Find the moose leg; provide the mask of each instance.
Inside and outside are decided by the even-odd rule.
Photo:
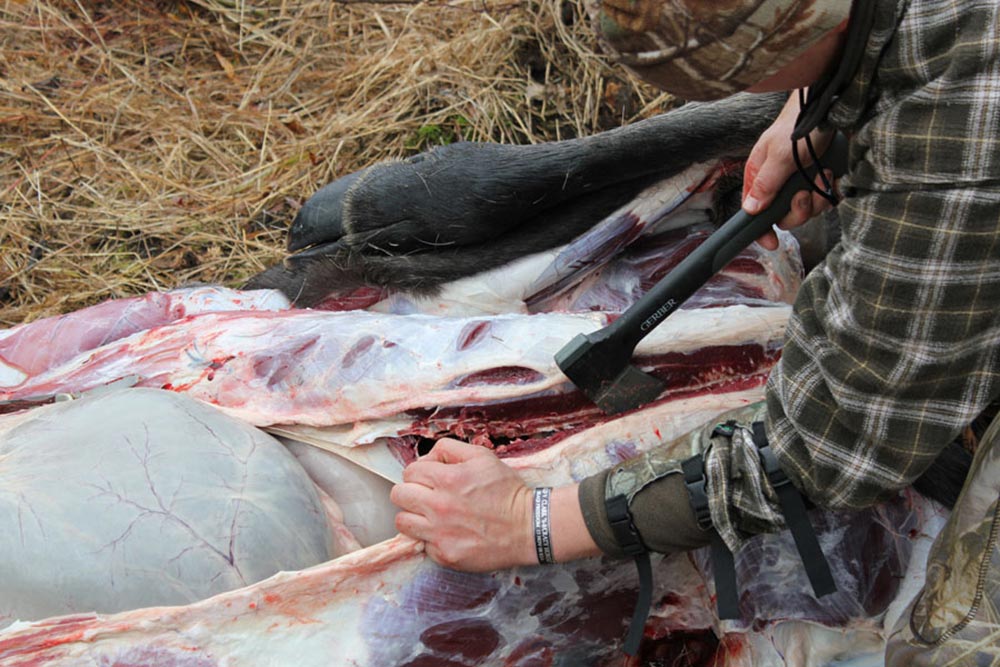
[[[380,163],[329,184],[306,202],[291,226],[288,248],[295,251],[314,244],[341,241],[352,248],[391,254],[433,252],[442,247],[487,242],[528,221],[552,221],[552,216],[539,216],[596,191],[655,175],[666,178],[697,162],[745,156],[782,107],[783,95],[745,95],[709,103],[691,103],[665,114],[618,129],[583,138],[525,146],[465,142],[444,146],[405,161]]]

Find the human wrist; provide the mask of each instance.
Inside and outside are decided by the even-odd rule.
[[[518,529],[512,533],[516,537],[511,544],[510,566],[527,566],[537,564],[533,525],[534,507],[533,501],[534,497],[534,489],[523,485],[518,491],[514,503],[514,521]]]
[[[601,551],[591,536],[584,520],[578,497],[578,485],[574,484],[553,489],[551,496],[551,525],[553,554],[557,563],[601,555]]]
[[[800,101],[797,91],[792,91],[789,95],[782,109],[779,113],[779,117],[791,117],[792,119],[796,119],[801,109]]]
[[[602,554],[586,526],[578,498],[578,485],[570,485],[551,489],[549,496],[549,533],[553,559],[556,563],[560,563],[581,558],[597,556]],[[535,489],[525,488],[526,502],[522,503],[525,508],[522,535],[526,536],[523,540],[524,546],[518,548],[518,562],[527,565],[538,565],[539,561],[535,537]]]

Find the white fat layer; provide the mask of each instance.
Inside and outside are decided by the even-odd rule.
[[[309,444],[282,438],[281,440],[292,453],[317,485],[334,499],[342,514],[344,524],[364,547],[380,542],[396,535],[394,520],[397,509],[388,499],[393,483],[337,455]]]
[[[871,630],[851,628],[832,628],[804,621],[782,621],[756,632],[748,633],[744,636],[751,650],[742,652],[742,660],[735,663],[735,667],[786,667],[792,665],[799,667],[882,667],[884,660],[884,640],[880,634]]]
[[[5,387],[14,387],[22,383],[28,378],[28,374],[15,366],[5,363],[0,360],[0,388]]]
[[[363,440],[353,439],[354,430],[349,428],[332,427],[318,428],[299,425],[267,426],[267,431],[275,435],[311,445],[347,460],[369,472],[392,483],[400,483],[403,464],[398,457],[391,453],[385,438],[379,437],[373,440],[367,439],[370,432],[366,430]],[[389,437],[394,436],[413,423],[409,419],[396,421],[390,418],[386,420],[376,420],[371,423],[377,427],[377,431]]]
[[[393,295],[369,308],[370,311],[405,315],[417,313],[463,317],[481,315],[508,313],[528,313],[524,300],[527,288],[557,256],[561,248],[526,256],[502,267],[448,283],[434,296],[417,296],[400,293]]]
[[[947,509],[913,491],[912,498],[916,511],[921,513],[923,520],[923,528],[917,536],[911,539],[912,551],[903,579],[896,597],[887,610],[883,622],[886,636],[899,624],[902,617],[923,587],[926,577],[926,565],[930,550],[937,536],[943,529],[950,515]]]
[[[183,387],[186,393],[219,406],[242,419],[258,425],[293,423],[321,426],[381,418],[407,410],[438,406],[455,406],[503,400],[568,387],[553,355],[578,334],[594,331],[608,321],[605,314],[563,314],[507,315],[479,318],[452,318],[417,315],[397,316],[362,312],[335,313],[295,311],[284,313],[212,313],[131,337],[81,356],[59,368],[38,377],[23,393],[50,393],[95,387],[135,373],[153,386]],[[692,352],[710,345],[779,344],[791,308],[782,306],[753,308],[742,306],[676,312],[639,343],[637,354]],[[476,381],[477,374],[499,368],[522,369],[514,380]]]
[[[550,485],[562,483],[567,478],[578,481],[631,457],[673,441],[728,410],[746,406],[763,398],[763,387],[743,391],[702,395],[694,398],[666,402],[660,405],[626,414],[622,417],[579,432],[562,441],[556,446],[523,456],[507,458],[506,462],[521,473],[529,485]],[[677,458],[686,458],[697,452],[677,450],[673,452]]]
[[[15,388],[41,369],[50,368],[67,362],[75,355],[85,355],[94,348],[184,318],[207,313],[239,311],[270,312],[285,310],[291,306],[286,296],[276,290],[239,291],[215,286],[203,286],[160,292],[152,292],[139,297],[111,300],[71,313],[42,319],[0,331],[0,388]]]

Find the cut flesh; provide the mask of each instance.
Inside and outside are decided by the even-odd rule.
[[[91,389],[135,373],[141,386],[181,391],[222,408],[241,419],[257,425],[280,424],[334,425],[381,418],[405,411],[475,405],[572,391],[552,359],[556,351],[576,334],[594,330],[608,321],[605,313],[573,314],[504,315],[478,318],[453,318],[416,315],[402,316],[362,312],[283,311],[207,313],[136,334],[82,354],[56,368],[47,370],[0,394],[0,401]],[[638,363],[656,368],[673,379],[673,392],[705,390],[729,377],[743,377],[746,364],[766,370],[776,355],[789,307],[780,305],[758,308],[736,306],[680,312],[646,338],[638,349]],[[695,361],[701,368],[695,373],[671,374],[671,369]]]
[[[566,484],[668,441],[725,411],[761,399],[763,380],[776,359],[798,273],[791,255],[752,255],[724,275],[643,342],[636,363],[672,381],[670,391],[651,405],[609,419],[585,402],[557,371],[551,357],[570,337],[602,326],[614,312],[524,314],[529,306],[587,311],[596,306],[623,308],[672,260],[657,253],[686,239],[666,234],[630,248],[626,261],[589,275],[545,274],[555,257],[524,260],[497,298],[478,298],[500,279],[495,274],[448,287],[436,298],[393,297],[376,307],[390,313],[288,311],[280,299],[265,298],[260,309],[159,316],[126,329],[104,325],[102,334],[81,334],[71,353],[32,362],[1,349],[0,401],[85,390],[137,373],[141,385],[184,392],[282,436],[335,452],[394,481],[422,442],[450,434],[492,447],[531,484]],[[398,536],[310,568],[277,576],[182,607],[154,607],[106,615],[87,613],[13,625],[0,633],[0,664],[194,667],[284,664],[425,667],[603,665],[615,663],[635,594],[635,572],[629,563],[601,560],[480,575],[457,573],[434,566],[413,541]],[[737,560],[740,579],[747,584],[742,622],[721,624],[714,618],[712,585],[704,552],[655,559],[657,590],[642,652],[650,664],[778,666],[812,645],[816,656],[861,657],[878,650],[882,615],[899,592],[898,572],[908,571],[907,586],[920,576],[910,553],[940,527],[935,509],[917,496],[910,495],[856,516],[820,514],[821,537],[842,590],[821,602],[814,599],[786,536],[758,536]],[[7,438],[25,419],[19,413],[0,419],[0,438]],[[538,293],[541,275],[554,275],[558,289]],[[26,340],[45,325],[33,322],[16,334]],[[326,517],[348,516],[335,503],[326,505]]]
[[[184,607],[139,610],[110,616],[78,615],[11,628],[0,635],[0,661],[5,665],[279,665],[292,649],[298,665],[534,665],[574,655],[573,664],[603,665],[614,657],[634,597],[636,576],[627,563],[595,560],[547,568],[538,567],[481,575],[457,573],[432,565],[415,542],[399,537],[308,570],[279,574],[261,583]],[[880,615],[896,593],[894,573],[905,570],[912,544],[896,537],[896,530],[920,532],[921,500],[908,497],[864,514],[822,517],[821,536],[843,590],[820,603],[812,599],[793,550],[782,535],[757,537],[738,562],[742,582],[778,581],[777,595],[758,590],[744,623],[730,628],[724,642],[704,651],[706,661],[725,656],[727,665],[776,665],[781,641],[798,642],[805,622],[841,628],[841,650],[861,639],[876,646]],[[509,460],[531,483],[550,484],[591,473],[615,459],[641,451],[656,439],[651,423],[676,429],[659,434],[669,439],[723,409],[755,399],[758,391],[692,399],[700,409],[682,401],[657,407],[643,426],[627,415],[617,426],[604,425],[605,437],[564,442],[558,454],[552,449]],[[657,640],[707,638],[713,626],[711,588],[698,554],[656,560],[657,602],[644,651],[659,652]],[[772,654],[754,639],[755,632],[769,638]],[[881,554],[877,562],[857,559],[858,552]],[[836,643],[820,629],[824,642]]]

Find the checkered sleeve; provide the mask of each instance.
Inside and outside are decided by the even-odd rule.
[[[862,509],[912,483],[956,435],[1000,395],[1000,60],[1000,3],[990,0],[870,0],[877,3],[874,22],[857,71],[828,114],[829,124],[851,135],[849,172],[840,185],[846,197],[832,215],[838,216],[843,240],[803,282],[788,326],[782,357],[767,380],[765,426],[770,443],[790,480],[817,506]],[[736,415],[733,437],[714,437],[712,424],[692,434],[689,452],[704,451],[711,516],[724,541],[736,550],[747,535],[781,529],[783,522],[775,493],[763,473],[747,421],[759,416]],[[656,520],[657,507],[636,518],[637,525]],[[677,462],[661,462],[657,470],[672,470]],[[622,478],[623,485],[638,488],[638,481]]]
[[[856,509],[877,502],[916,479],[948,443],[1000,393],[1000,33],[1000,6],[993,0],[915,0],[909,3],[883,2],[882,25],[874,28],[867,60],[831,118],[853,131],[851,172],[843,184],[848,196],[837,209],[843,235],[840,245],[805,280],[794,307],[781,360],[769,378],[767,432],[782,465],[799,488],[818,505]]]

